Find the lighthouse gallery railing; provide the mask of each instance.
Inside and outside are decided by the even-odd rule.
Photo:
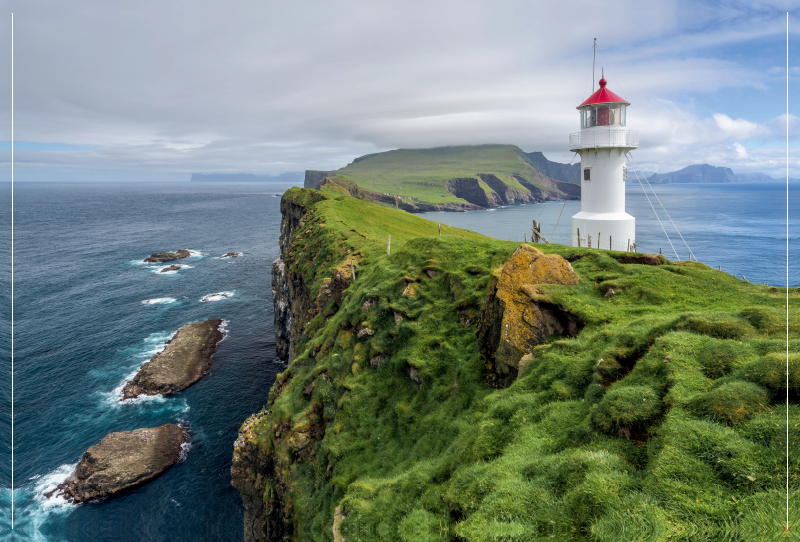
[[[638,131],[626,130],[599,130],[595,131],[579,132],[570,134],[569,141],[570,150],[575,150],[588,148],[609,147],[628,147],[637,148],[639,143],[639,136]]]

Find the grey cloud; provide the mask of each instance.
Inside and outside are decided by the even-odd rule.
[[[513,143],[567,162],[566,136],[577,129],[576,105],[591,92],[591,38],[596,36],[626,93],[638,96],[631,119],[647,118],[647,99],[689,89],[711,91],[728,84],[733,63],[689,54],[696,48],[775,33],[774,5],[727,4],[725,25],[705,33],[695,29],[720,13],[709,7],[687,22],[684,3],[668,1],[607,3],[585,0],[574,2],[405,1],[392,3],[349,0],[337,2],[160,2],[113,3],[96,1],[15,3],[15,139],[99,146],[90,151],[15,154],[23,168],[136,169],[175,172],[231,172],[276,173],[306,169],[340,167],[360,154],[393,148],[493,142]],[[7,100],[10,68],[0,58],[0,100]],[[9,111],[1,110],[0,138],[8,140]],[[759,78],[755,69],[740,68],[743,86]],[[653,160],[660,159],[658,144],[677,150],[668,139],[653,142]],[[10,43],[7,24],[0,29],[0,43]],[[761,23],[746,22],[755,13]]]

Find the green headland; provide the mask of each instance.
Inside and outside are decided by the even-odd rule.
[[[545,244],[523,245],[490,239],[471,232],[437,224],[405,212],[351,197],[334,181],[320,190],[292,189],[283,195],[282,255],[273,268],[278,336],[291,344],[288,366],[273,386],[268,404],[241,426],[232,468],[233,482],[244,498],[246,540],[424,541],[713,541],[796,540],[800,531],[800,319],[790,310],[787,363],[786,290],[747,282],[697,262],[671,262],[657,256]],[[375,191],[386,190],[388,179],[371,174],[368,157],[338,172]],[[526,174],[523,159],[493,162],[497,177]],[[432,199],[440,196],[433,173],[426,169],[426,183],[407,196]],[[509,147],[487,149],[487,161],[504,154]],[[790,530],[785,531],[787,485],[790,499]],[[800,296],[793,288],[788,295],[794,309]],[[450,172],[462,167],[454,150]],[[379,159],[403,158],[404,150]]]
[[[431,206],[451,210],[494,207],[511,203],[531,203],[565,198],[580,199],[580,182],[569,168],[548,166],[565,166],[550,162],[539,153],[526,153],[514,145],[479,145],[446,147],[427,149],[403,149],[362,156],[337,171],[306,171],[305,188],[318,188],[325,177],[334,177],[354,183],[363,191],[370,191],[373,200],[398,206],[402,204],[419,207],[406,210],[431,210]],[[392,199],[375,197],[376,195],[391,196]],[[554,177],[549,177],[543,170]]]

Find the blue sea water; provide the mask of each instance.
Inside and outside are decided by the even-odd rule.
[[[0,266],[0,434],[0,540],[84,541],[241,540],[243,515],[240,496],[229,484],[232,447],[240,423],[264,404],[276,374],[284,369],[275,357],[269,264],[277,257],[280,218],[278,197],[289,185],[242,183],[179,183],[171,184],[76,184],[19,185],[15,186],[15,292],[14,471],[15,529],[11,533],[10,380],[10,266]],[[785,285],[785,184],[657,185],[656,191],[698,259],[756,282]],[[186,423],[193,433],[184,459],[157,480],[119,497],[95,503],[69,505],[58,499],[45,499],[41,492],[67,476],[84,451],[109,432],[159,425],[168,422]],[[209,375],[179,394],[122,404],[117,401],[120,386],[184,323],[214,317],[225,319],[228,335],[218,346]],[[428,219],[475,230],[500,239],[522,238],[533,218],[539,218],[548,237],[562,213],[553,241],[563,241],[579,202],[517,206],[465,213],[428,213]],[[671,257],[668,243],[640,188],[629,185],[628,210],[636,217],[639,247]],[[188,266],[174,273],[158,274],[160,266],[141,262],[151,252],[180,248],[196,251],[194,256],[176,263]],[[0,261],[10,262],[10,186],[0,184]],[[800,206],[797,185],[791,186],[791,246],[797,247]],[[800,261],[793,251],[790,283],[800,285]],[[688,251],[673,230],[669,230],[681,259],[688,259]],[[203,296],[223,292],[232,296],[202,303]],[[237,259],[217,259],[230,250],[244,253]]]
[[[626,189],[626,211],[636,218],[637,251],[657,254],[661,251],[669,260],[689,260],[689,247],[694,259],[756,283],[786,287],[786,183],[686,184],[656,185],[652,187],[658,199],[648,190],[650,203],[638,182],[629,180]],[[542,204],[518,205],[483,211],[472,211],[464,213],[424,213],[425,218],[454,226],[469,229],[503,240],[523,240],[526,232],[530,240],[531,219],[539,219],[543,235],[553,242],[570,244],[571,217],[580,210],[580,200]],[[789,285],[800,287],[800,183],[791,183],[789,189],[789,242],[790,246]],[[662,228],[650,202],[663,223]]]
[[[229,484],[232,449],[240,423],[263,406],[276,374],[284,369],[275,356],[270,280],[271,262],[278,256],[279,196],[289,185],[241,183],[163,184],[16,185],[14,192],[15,376],[14,533],[10,532],[10,410],[8,268],[3,266],[2,343],[2,409],[0,413],[0,540],[89,541],[241,540],[243,515],[240,494]],[[115,499],[79,505],[42,497],[43,490],[66,477],[88,447],[100,441],[108,432],[155,426],[176,421],[190,426],[191,435],[184,459],[155,481]],[[225,319],[228,334],[218,346],[208,375],[183,392],[121,404],[118,400],[121,385],[184,324],[213,317]],[[152,265],[141,262],[149,253],[182,248],[196,251],[192,257],[175,262],[187,266],[174,273],[157,273],[166,264]],[[2,186],[2,261],[9,261],[9,186]],[[224,292],[232,297],[202,302],[205,295]],[[238,258],[218,259],[230,250],[244,253]]]

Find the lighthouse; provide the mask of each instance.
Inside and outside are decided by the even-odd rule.
[[[626,129],[626,107],[631,104],[606,88],[607,81],[602,77],[599,82],[600,88],[576,108],[580,111],[581,132],[570,134],[569,142],[570,150],[580,154],[581,210],[572,217],[572,246],[577,246],[617,250],[623,251],[635,243],[635,218],[625,212],[626,153],[638,147],[638,132]]]

